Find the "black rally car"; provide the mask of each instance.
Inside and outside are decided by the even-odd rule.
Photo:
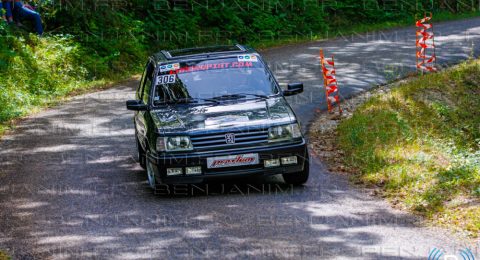
[[[307,182],[309,174],[308,152],[306,142],[294,113],[284,97],[293,95],[303,92],[303,84],[299,83],[289,84],[287,90],[282,90],[260,55],[253,49],[239,45],[184,49],[171,51],[163,51],[149,58],[134,100],[127,101],[127,109],[135,111],[134,121],[139,160],[142,167],[146,168],[150,187],[155,188],[159,184],[196,183],[211,179],[282,174],[285,181],[290,184],[299,185]]]

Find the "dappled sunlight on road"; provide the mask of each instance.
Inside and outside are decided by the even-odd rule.
[[[415,27],[403,29],[366,33],[324,41],[288,46],[283,52],[276,49],[268,50],[263,53],[279,81],[284,86],[290,82],[301,81],[305,83],[305,95],[310,102],[306,103],[296,97],[288,98],[303,123],[307,124],[314,117],[312,111],[319,106],[325,109],[326,104],[319,62],[319,50],[324,49],[326,57],[335,56],[336,69],[341,97],[346,98],[366,90],[374,86],[384,84],[390,81],[404,77],[416,71],[415,44]],[[464,29],[465,22],[440,23],[435,25],[437,56],[440,64],[453,64],[470,57],[473,53],[476,57],[480,52],[480,19],[470,19],[467,23],[469,28]]]

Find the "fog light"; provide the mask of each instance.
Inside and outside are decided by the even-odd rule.
[[[264,162],[264,166],[267,168],[274,167],[276,167],[280,165],[280,160],[278,159],[273,159],[269,160],[265,160]]]
[[[186,167],[186,175],[192,175],[201,174],[202,172],[202,168],[199,166],[195,166],[197,167]]]
[[[182,168],[167,168],[167,176],[173,176],[182,175]]]
[[[297,156],[292,156],[288,157],[285,157],[281,158],[281,161],[282,165],[288,165],[297,164]]]

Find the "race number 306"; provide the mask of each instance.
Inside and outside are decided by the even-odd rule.
[[[176,74],[173,74],[169,75],[164,75],[158,76],[157,83],[158,84],[172,84],[176,82]]]

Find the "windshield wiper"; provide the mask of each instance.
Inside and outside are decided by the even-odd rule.
[[[259,98],[266,99],[269,97],[265,95],[256,94],[244,93],[239,93],[237,94],[230,94],[213,97],[212,99],[217,100],[233,100],[245,98],[248,96],[254,96]]]
[[[182,98],[175,100],[167,102],[170,103],[176,104],[183,103],[199,103],[199,101],[203,101],[210,102],[218,103],[218,101],[214,99],[195,98]]]
[[[212,98],[212,99],[217,100],[231,100],[243,98],[247,97],[245,95],[233,94],[226,94],[228,95],[224,95],[213,97]]]
[[[266,95],[256,94],[244,93],[240,93],[240,95],[248,95],[258,97],[263,99],[267,99],[270,97]]]

